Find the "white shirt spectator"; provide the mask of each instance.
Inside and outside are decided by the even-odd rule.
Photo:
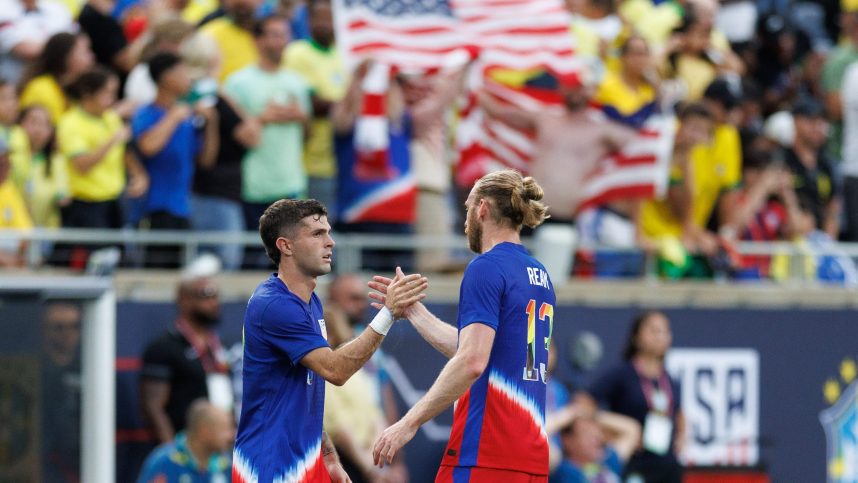
[[[146,105],[154,101],[157,93],[157,87],[150,74],[148,63],[140,63],[132,69],[127,78],[124,90],[124,96],[126,100],[134,101],[136,105],[141,106]]]
[[[0,60],[0,76],[9,82],[17,83],[21,76],[26,62],[35,58],[44,44],[52,35],[62,32],[73,32],[78,31],[70,13],[64,5],[55,0],[0,0]]]
[[[842,170],[842,174],[845,176],[858,178],[858,63],[852,63],[846,70],[842,83],[840,91],[842,96],[843,124]]]

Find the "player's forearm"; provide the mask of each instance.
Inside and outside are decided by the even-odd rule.
[[[455,355],[458,343],[458,334],[456,328],[449,324],[442,321],[435,316],[421,303],[416,303],[407,315],[409,320],[424,340],[446,357],[451,358]]]
[[[322,434],[321,451],[324,463],[326,466],[333,465],[339,465],[340,463],[339,458],[333,443],[326,432],[323,431]]]
[[[403,418],[414,427],[419,427],[442,412],[462,396],[465,392],[480,376],[484,368],[468,360],[467,355],[457,354],[447,363],[436,381],[428,391]]]
[[[344,384],[348,379],[364,365],[378,348],[384,337],[371,328],[367,328],[358,337],[343,345],[333,352],[333,356],[330,361],[330,377],[325,377],[330,383],[340,386]]]

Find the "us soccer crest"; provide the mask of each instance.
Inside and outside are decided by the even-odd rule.
[[[840,378],[831,378],[826,381],[823,391],[827,402],[830,406],[821,412],[819,417],[825,431],[827,443],[827,482],[832,483],[852,483],[858,481],[858,381],[856,377],[858,370],[854,359],[846,359],[840,364]]]

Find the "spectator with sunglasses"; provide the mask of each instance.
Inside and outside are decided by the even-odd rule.
[[[171,442],[176,434],[186,428],[186,414],[190,405],[199,398],[207,398],[212,404],[228,411],[232,409],[234,399],[226,353],[215,330],[220,320],[220,305],[218,287],[212,276],[220,270],[218,259],[210,255],[204,255],[185,270],[178,288],[177,300],[178,316],[173,327],[150,343],[144,352],[140,380],[140,403],[145,417],[159,443]]]

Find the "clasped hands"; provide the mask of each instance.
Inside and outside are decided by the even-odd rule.
[[[372,281],[368,282],[368,286],[376,292],[369,292],[369,297],[377,302],[370,303],[375,308],[380,309],[386,306],[395,319],[407,318],[413,306],[418,302],[424,299],[426,295],[425,291],[428,287],[428,279],[418,274],[405,275],[401,268],[397,266],[395,275],[393,279],[381,276],[374,276]]]

